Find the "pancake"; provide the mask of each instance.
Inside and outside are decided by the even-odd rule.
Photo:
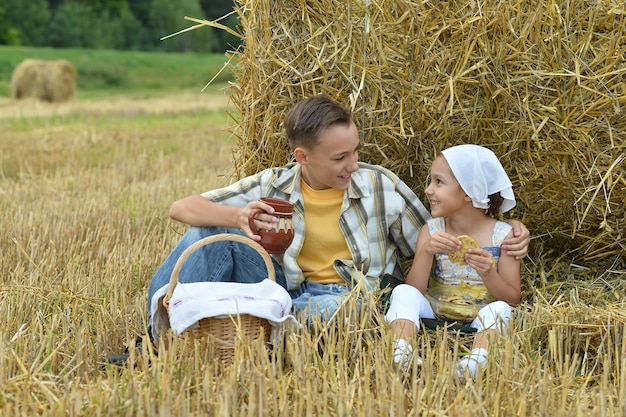
[[[460,265],[466,265],[465,256],[466,253],[469,248],[479,248],[479,246],[475,240],[471,236],[465,235],[461,235],[457,237],[462,243],[461,247],[459,250],[448,253],[448,256],[451,261],[456,263]]]

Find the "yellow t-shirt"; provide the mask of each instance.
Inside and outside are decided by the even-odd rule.
[[[301,179],[301,188],[304,200],[304,218],[306,226],[304,244],[297,260],[300,267],[308,281],[324,284],[333,283],[346,285],[345,281],[339,276],[333,266],[334,259],[351,259],[352,257],[347,244],[339,226],[339,220],[344,191],[335,189],[314,190]]]

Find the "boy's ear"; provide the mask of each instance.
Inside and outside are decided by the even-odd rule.
[[[306,164],[308,160],[308,156],[306,151],[304,148],[298,147],[296,148],[295,148],[293,153],[294,153],[295,160],[300,164]]]

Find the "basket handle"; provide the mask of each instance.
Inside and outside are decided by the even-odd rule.
[[[275,270],[270,256],[262,246],[250,238],[235,234],[229,233],[213,235],[199,240],[188,247],[180,256],[175,265],[170,278],[170,283],[166,294],[163,300],[163,304],[169,312],[169,304],[175,288],[178,283],[179,274],[183,264],[192,253],[198,249],[208,244],[220,241],[231,240],[245,244],[256,250],[263,259],[268,273],[268,278],[275,282]]]

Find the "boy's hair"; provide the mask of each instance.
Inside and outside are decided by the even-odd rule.
[[[318,95],[299,102],[288,111],[284,121],[285,132],[291,151],[300,146],[310,149],[317,145],[319,135],[325,129],[337,124],[348,125],[353,122],[353,116],[351,111],[347,107],[325,95]]]

